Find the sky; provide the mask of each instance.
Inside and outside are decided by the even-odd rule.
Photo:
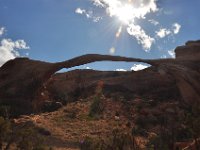
[[[7,61],[16,57],[27,57],[33,59],[51,62],[57,62],[66,60],[80,55],[93,53],[100,54],[117,55],[131,57],[152,59],[161,58],[174,58],[174,50],[177,46],[182,45],[189,40],[196,40],[200,39],[200,15],[199,10],[200,4],[200,0],[111,0],[0,0],[0,67]],[[78,67],[82,69],[113,70],[121,71],[130,70],[139,70],[145,68],[145,64],[118,62],[97,62]]]

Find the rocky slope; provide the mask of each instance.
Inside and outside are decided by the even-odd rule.
[[[103,102],[104,110],[98,116],[94,117],[89,116],[89,112],[94,99],[94,95],[85,99],[80,99],[75,102],[73,102],[54,112],[47,113],[43,113],[39,115],[22,116],[18,119],[14,119],[15,124],[18,125],[31,123],[35,127],[42,129],[46,132],[40,134],[45,139],[43,144],[56,150],[80,150],[81,141],[83,141],[87,138],[91,138],[95,141],[102,139],[106,141],[113,136],[113,130],[116,128],[121,130],[121,132],[126,132],[129,130],[126,126],[127,123],[130,122],[130,117],[127,113],[127,104],[124,104],[122,99],[118,98],[118,99],[107,98],[103,96],[100,97],[102,104]],[[144,148],[148,139],[141,136],[137,136],[136,139],[137,144],[140,148]],[[132,105],[131,117],[135,117],[134,110],[135,112],[134,105]],[[116,120],[115,115],[117,111],[119,114],[119,120]],[[129,104],[131,104],[132,102],[129,101]],[[49,134],[43,134],[47,132]]]
[[[174,99],[179,99],[180,97],[179,92],[174,79],[170,76],[166,75],[164,76],[158,73],[158,69],[151,67],[153,68],[146,69],[142,71],[136,72],[130,72],[132,71],[126,72],[106,71],[84,70],[76,70],[65,73],[59,73],[52,76],[52,78],[46,85],[48,93],[52,96],[49,97],[54,97],[54,100],[61,101],[59,100],[63,99],[67,101],[73,100],[80,97],[87,97],[95,93],[95,89],[101,82],[102,86],[104,95],[112,97],[112,95],[119,96],[129,99],[139,96],[144,98],[165,100]]]

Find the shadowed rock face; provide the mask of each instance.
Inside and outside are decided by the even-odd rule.
[[[173,86],[177,87],[184,102],[188,104],[194,103],[200,101],[200,41],[191,41],[187,42],[185,46],[177,47],[175,51],[176,53],[176,59],[169,59],[147,60],[114,56],[91,54],[78,57],[62,62],[55,63],[51,63],[33,60],[26,58],[18,58],[9,61],[3,65],[0,69],[0,105],[6,105],[10,106],[12,110],[16,115],[23,114],[28,114],[39,110],[43,103],[42,101],[37,101],[37,96],[41,93],[41,89],[44,83],[46,83],[53,74],[63,68],[68,68],[92,62],[108,60],[111,61],[142,62],[152,65],[147,70],[140,73],[125,74],[118,77],[122,80],[116,79],[108,81],[108,85],[112,83],[114,85],[120,85],[120,87],[125,87],[131,91],[136,91],[140,88],[145,88],[153,83],[158,83],[155,85],[161,88],[164,86],[169,87]],[[118,82],[125,80],[127,82]],[[129,77],[133,75],[133,78]],[[132,80],[133,82],[129,82]]]
[[[179,92],[175,80],[171,76],[167,75],[163,75],[159,73],[157,69],[152,67],[141,71],[135,72],[128,71],[124,72],[112,71],[106,71],[84,70],[75,70],[64,73],[58,73],[53,75],[52,79],[47,84],[47,90],[55,101],[65,100],[69,101],[79,99],[80,97],[84,98],[94,94],[98,90],[99,84],[101,84],[103,94],[107,97],[113,97],[117,99],[121,97],[124,99],[131,100],[138,96],[147,99],[154,99],[164,101],[166,101],[180,98]]]

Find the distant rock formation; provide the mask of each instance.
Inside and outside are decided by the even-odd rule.
[[[176,59],[167,59],[147,60],[143,59],[129,58],[117,56],[111,56],[105,55],[91,54],[85,55],[68,60],[63,62],[53,63],[31,60],[27,58],[18,58],[9,61],[3,65],[0,69],[0,105],[9,106],[11,110],[13,115],[28,114],[40,111],[40,109],[45,102],[37,98],[41,93],[43,89],[44,85],[55,73],[63,68],[68,68],[92,62],[99,61],[106,61],[104,60],[113,61],[142,62],[147,63],[152,66],[144,71],[133,73],[126,73],[122,76],[120,75],[118,79],[112,80],[113,86],[115,83],[120,87],[125,87],[133,92],[143,88],[147,88],[148,85],[151,88],[157,88],[161,89],[166,86],[167,87],[174,87],[178,89],[180,93],[182,99],[184,103],[188,104],[195,103],[200,101],[200,41],[190,41],[184,46],[177,47],[175,50],[176,55]],[[111,84],[109,80],[107,85]],[[151,85],[155,85],[157,87],[152,87]],[[121,83],[119,79],[123,79]],[[97,79],[100,80],[101,76]],[[170,89],[169,92],[173,92]]]
[[[48,81],[46,85],[46,89],[51,96],[55,101],[61,101],[63,104],[66,101],[73,101],[80,98],[85,98],[89,96],[94,95],[98,89],[99,84],[103,84],[102,89],[103,94],[107,97],[114,97],[117,99],[121,98],[128,100],[132,100],[137,97],[141,97],[145,99],[154,99],[168,101],[166,100],[180,99],[179,92],[174,79],[171,76],[158,73],[159,72],[156,68],[150,67],[150,68],[136,72],[132,71],[121,72],[119,71],[107,71],[83,70],[75,70],[64,73],[58,73],[52,76],[52,79]]]

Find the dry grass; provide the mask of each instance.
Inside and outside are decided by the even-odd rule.
[[[24,116],[16,121],[20,122],[29,121],[33,121],[36,126],[44,128],[51,132],[51,136],[45,138],[46,144],[51,147],[55,149],[62,150],[74,150],[78,149],[79,142],[86,137],[97,138],[102,137],[107,137],[112,134],[113,128],[120,125],[122,129],[128,120],[124,115],[121,101],[115,101],[110,99],[102,98],[105,108],[103,113],[97,118],[92,118],[88,116],[90,106],[92,102],[92,96],[87,100],[79,100],[81,101],[71,103],[57,111],[49,113],[45,113],[38,115]],[[118,121],[115,120],[115,116],[116,110],[120,115],[120,120]]]

